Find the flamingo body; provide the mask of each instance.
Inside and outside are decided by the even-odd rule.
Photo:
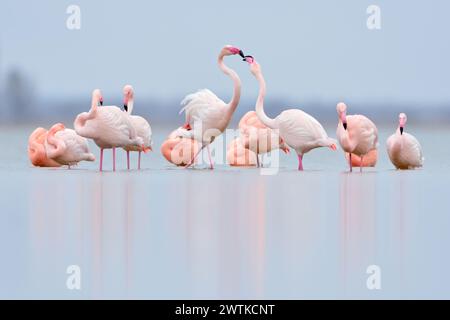
[[[194,157],[198,152],[200,148],[198,143],[196,140],[188,138],[182,138],[177,136],[177,130],[174,130],[169,136],[163,143],[161,147],[161,152],[167,161],[174,164],[178,166],[183,166],[187,165],[192,162]]]
[[[89,150],[87,139],[77,134],[74,130],[65,128],[63,124],[57,123],[49,131],[45,144],[46,145],[47,157],[52,159],[62,165],[66,165],[70,166],[78,164],[81,161],[95,161],[95,157]]]
[[[45,129],[40,127],[35,129],[29,138],[28,145],[28,154],[30,161],[34,166],[43,167],[60,167],[61,164],[52,159],[48,158],[46,149],[45,144],[47,137],[48,131]]]

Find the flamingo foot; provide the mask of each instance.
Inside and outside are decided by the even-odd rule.
[[[130,152],[128,151],[126,151],[127,155],[127,169],[130,170]]]
[[[349,162],[350,172],[352,172],[352,153],[349,153]]]

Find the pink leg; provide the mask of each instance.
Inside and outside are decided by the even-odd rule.
[[[128,151],[126,151],[127,155],[127,169],[130,170],[130,152]]]
[[[103,164],[103,153],[104,149],[102,147],[100,150],[100,166],[99,170],[101,173],[103,166],[102,166]]]
[[[204,148],[206,146],[202,146],[195,156],[192,159],[184,168],[188,168],[194,164],[198,156]]]
[[[116,158],[116,154],[115,150],[116,152],[115,148],[112,148],[113,156],[113,171],[117,170],[116,169],[116,160],[115,162]]]
[[[209,144],[207,147],[207,150],[210,164],[210,169],[214,169],[214,168],[210,152]]]
[[[350,172],[352,172],[352,155],[353,154],[349,153],[349,160]]]
[[[361,156],[360,161],[360,172],[362,172],[363,162],[363,156]]]
[[[259,154],[256,155],[257,164],[257,168],[261,167],[260,166],[260,163]]]
[[[138,160],[138,170],[142,169],[141,168],[141,151],[139,151]]]
[[[299,171],[303,171],[303,165],[302,163],[303,155],[299,154],[298,155],[299,164],[298,169]]]

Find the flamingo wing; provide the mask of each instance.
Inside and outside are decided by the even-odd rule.
[[[179,114],[185,112],[186,116],[186,123],[192,124],[196,121],[202,121],[203,125],[205,125],[205,122],[212,124],[223,119],[225,110],[228,105],[214,94],[214,93],[207,89],[203,89],[196,92],[185,97],[181,103],[182,107]]]

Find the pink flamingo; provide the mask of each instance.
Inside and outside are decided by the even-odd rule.
[[[143,146],[129,145],[123,148],[126,150],[127,156],[127,169],[130,170],[130,151],[136,151],[139,153],[138,160],[138,168],[140,171],[141,157],[141,152],[147,153],[152,150],[152,132],[151,128],[149,124],[143,117],[132,115],[133,108],[134,102],[134,91],[132,85],[127,85],[123,88],[124,100],[124,109],[130,117],[131,122],[136,131],[137,136],[143,140]]]
[[[251,56],[247,56],[243,59],[248,62],[250,66],[250,70],[259,82],[260,88],[256,106],[256,114],[263,124],[272,129],[278,129],[280,135],[288,146],[292,148],[297,152],[299,164],[298,170],[303,170],[303,155],[313,149],[320,147],[328,147],[336,151],[336,142],[327,136],[326,132],[320,123],[313,117],[301,110],[297,109],[290,109],[284,111],[274,119],[269,118],[265,113],[263,107],[266,90],[266,84],[259,64]]]
[[[259,155],[267,153],[275,149],[279,148],[286,153],[289,153],[289,147],[284,142],[282,138],[273,130],[269,128],[260,121],[255,111],[248,111],[241,119],[239,123],[241,138],[233,140],[230,150],[230,159],[240,160],[237,156],[233,155],[237,152],[244,156],[244,163],[246,163],[245,159],[251,159],[247,157],[247,152],[242,153],[238,145],[240,142],[244,148],[256,154],[256,165],[260,167]],[[234,161],[229,162],[234,164]],[[238,165],[239,161],[235,163]]]
[[[28,155],[31,162],[34,166],[45,167],[60,167],[61,164],[52,159],[47,157],[47,152],[45,146],[45,142],[47,138],[48,132],[46,129],[39,127],[33,131],[29,138],[28,145]]]
[[[350,173],[352,170],[352,154],[355,154],[362,159],[360,167],[360,171],[362,172],[362,164],[366,155],[371,151],[377,148],[378,138],[378,133],[375,124],[368,118],[362,115],[353,115],[347,116],[347,106],[342,102],[337,104],[337,111],[339,119],[337,130],[337,136],[340,144],[344,151],[350,154],[349,159]]]
[[[95,89],[92,94],[92,102],[90,111],[79,114],[76,118],[74,124],[75,131],[81,136],[93,139],[100,149],[100,172],[103,168],[103,149],[112,149],[113,153],[113,171],[115,171],[115,150],[117,147],[136,146],[143,146],[143,140],[137,136],[136,131],[131,123],[129,115],[116,106],[103,107],[103,98],[99,89]],[[99,103],[102,107],[98,107]]]
[[[352,165],[354,167],[361,167],[359,166],[366,167],[375,167],[375,166],[377,162],[378,154],[377,149],[372,149],[374,150],[369,151],[369,153],[363,157],[363,161],[358,155],[354,154],[351,155]],[[345,153],[346,160],[350,162],[350,158],[349,153]]]
[[[405,113],[400,113],[399,118],[399,125],[395,133],[387,139],[387,151],[391,161],[397,169],[411,169],[418,168],[423,166],[424,159],[421,146],[419,142],[413,135],[406,133],[404,129],[407,121],[407,117]]]
[[[241,137],[235,139],[228,145],[226,157],[227,157],[227,161],[231,166],[250,167],[258,165],[258,155],[251,150],[245,147]]]
[[[161,147],[161,152],[166,159],[168,161],[178,166],[185,166],[191,163],[195,155],[200,150],[199,145],[197,141],[193,139],[187,138],[182,138],[177,136],[177,130],[174,130],[164,142]]]
[[[89,151],[87,139],[78,135],[73,129],[66,129],[62,123],[57,123],[49,130],[45,144],[46,147],[47,157],[54,160],[62,165],[67,165],[69,168],[81,161],[95,161],[95,156],[91,153]]]
[[[184,126],[178,130],[177,136],[196,139],[201,145],[200,149],[189,164],[185,167],[190,167],[194,162],[200,152],[206,147],[207,148],[211,170],[213,167],[209,146],[214,140],[218,136],[226,129],[239,103],[241,92],[241,82],[236,72],[224,64],[224,57],[239,54],[242,58],[244,55],[240,49],[236,47],[228,45],[223,48],[218,57],[218,65],[222,72],[230,77],[234,84],[234,89],[233,96],[230,102],[226,103],[220,99],[208,89],[204,89],[192,94],[188,95],[181,103],[183,107],[179,113],[185,112],[186,116],[186,122]],[[202,129],[195,129],[195,125],[200,125]]]

